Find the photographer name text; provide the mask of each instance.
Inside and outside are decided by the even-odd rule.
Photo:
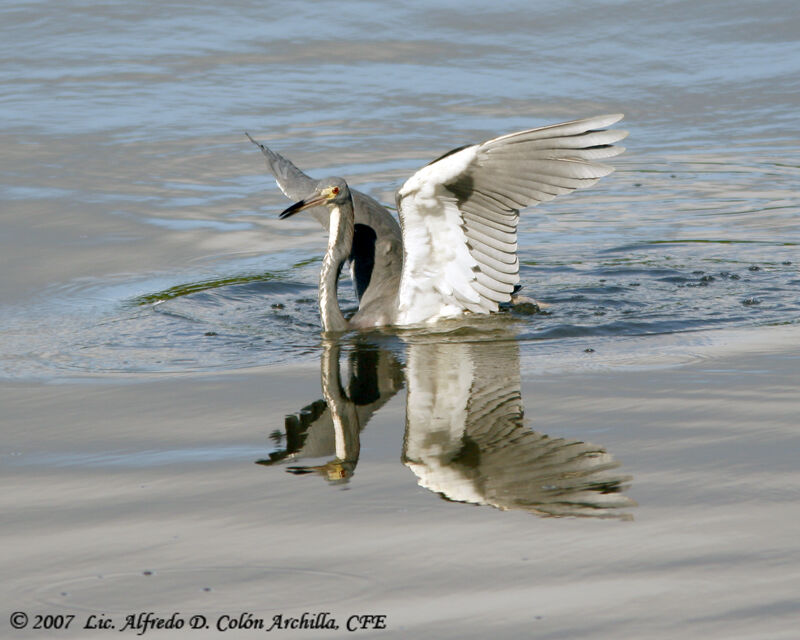
[[[302,630],[336,631],[343,628],[351,632],[381,630],[387,628],[387,616],[383,614],[359,613],[338,619],[329,612],[304,613],[292,616],[280,613],[264,617],[248,611],[237,613],[208,615],[195,613],[184,615],[177,611],[169,615],[160,615],[153,612],[139,612],[116,616],[100,613],[79,616],[71,614],[30,614],[18,611],[11,614],[9,622],[14,629],[22,629],[56,631],[80,628],[86,630],[127,632],[141,637],[150,631],[161,630],[189,631],[193,630],[240,631],[268,632]]]

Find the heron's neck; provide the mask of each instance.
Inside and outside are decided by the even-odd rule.
[[[338,280],[342,265],[351,252],[354,230],[354,213],[352,200],[348,199],[345,203],[333,206],[330,211],[330,231],[327,251],[323,260],[320,276],[319,295],[320,311],[323,331],[345,331],[349,325],[342,314],[339,306],[337,294],[338,286]]]

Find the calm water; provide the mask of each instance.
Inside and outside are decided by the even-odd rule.
[[[263,171],[261,157],[241,133],[247,128],[315,176],[338,174],[386,203],[409,173],[449,148],[509,131],[602,112],[625,111],[628,152],[613,162],[619,170],[592,189],[525,212],[519,228],[524,292],[550,305],[547,314],[506,319],[526,350],[541,342],[587,336],[595,346],[610,337],[792,323],[800,319],[800,181],[800,97],[800,21],[793,3],[667,3],[657,7],[625,2],[569,3],[518,3],[499,10],[456,3],[414,3],[378,9],[369,3],[229,3],[222,7],[168,3],[12,3],[3,4],[0,81],[2,245],[0,376],[48,379],[60,375],[224,370],[317,357],[319,350],[316,281],[325,235],[311,220],[276,221],[286,201]]]

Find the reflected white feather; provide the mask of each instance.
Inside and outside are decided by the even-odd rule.
[[[420,486],[437,492],[446,486],[449,499],[485,505],[485,500],[472,484],[464,481],[463,474],[449,463],[462,449],[468,414],[468,408],[475,371],[468,344],[430,344],[416,349],[412,346],[408,352],[407,376],[408,398],[414,401],[407,403],[407,427],[404,445],[404,463],[417,475]]]

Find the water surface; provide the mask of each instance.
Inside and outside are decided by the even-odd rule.
[[[592,189],[524,212],[520,226],[521,275],[526,294],[548,304],[549,315],[518,319],[517,330],[523,342],[579,336],[606,337],[797,322],[800,161],[796,120],[800,48],[790,28],[791,4],[771,3],[768,12],[722,2],[648,8],[613,1],[561,7],[524,3],[501,9],[414,4],[374,11],[365,3],[308,3],[298,10],[244,3],[220,7],[138,3],[131,7],[68,2],[36,10],[28,3],[5,5],[2,121],[3,264],[0,371],[6,378],[49,378],[64,370],[91,374],[223,370],[309,357],[318,349],[315,285],[325,235],[309,220],[276,221],[286,202],[262,169],[260,156],[241,134],[247,128],[316,176],[339,174],[385,203],[414,170],[450,148],[516,129],[608,111],[625,111],[629,152],[613,161],[618,171]],[[325,24],[324,33],[304,38],[306,24]]]

